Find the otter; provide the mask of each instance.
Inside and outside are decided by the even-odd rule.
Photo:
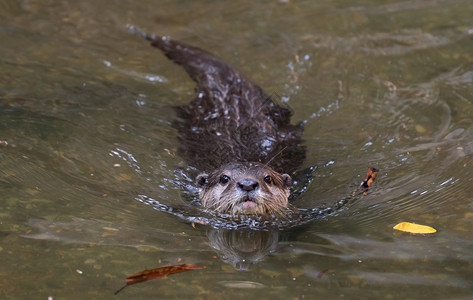
[[[234,215],[246,215],[281,216],[291,207],[288,200],[292,183],[291,174],[301,165],[305,158],[305,148],[302,144],[302,124],[294,125],[289,121],[292,113],[289,108],[279,105],[258,86],[252,82],[238,70],[217,57],[201,49],[164,37],[145,35],[153,46],[163,51],[168,58],[182,67],[196,83],[196,97],[190,103],[176,107],[178,135],[180,146],[177,152],[186,159],[187,163],[201,172],[196,178],[196,182],[202,207],[215,212]]]

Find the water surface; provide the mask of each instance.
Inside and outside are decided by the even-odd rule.
[[[461,0],[399,1],[204,1],[80,1],[76,2],[54,1],[0,1],[0,235],[0,297],[10,299],[58,299],[111,298],[128,275],[139,270],[187,262],[208,267],[133,286],[121,292],[116,298],[217,299],[298,299],[318,297],[332,299],[465,299],[473,297],[473,201],[473,21],[473,3]],[[178,155],[173,106],[192,100],[195,86],[184,71],[139,37],[128,33],[127,24],[204,48],[225,59],[294,111],[293,122],[305,122],[306,168],[312,167],[312,179],[293,203],[301,208],[332,207],[356,191],[369,166],[381,169],[376,182],[367,195],[352,197],[341,209],[306,224],[276,231],[230,231],[191,223],[157,209],[144,200],[152,198],[166,205],[186,207],[195,215],[198,208],[189,205],[193,178],[186,178],[186,162]],[[392,227],[403,220],[434,226],[439,232],[429,237],[394,232]]]

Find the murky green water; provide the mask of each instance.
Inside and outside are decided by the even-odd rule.
[[[128,287],[115,298],[243,299],[465,299],[473,297],[473,183],[473,2],[460,0],[390,1],[107,1],[0,1],[0,299],[109,299],[124,283],[127,275],[148,268],[181,263],[201,265],[208,267]],[[192,226],[175,216],[155,210],[143,200],[151,197],[167,205],[186,206],[185,160],[173,155],[178,147],[172,106],[192,100],[194,84],[184,71],[136,36],[127,33],[127,24],[203,47],[236,66],[270,94],[276,94],[294,110],[294,122],[306,121],[304,136],[307,148],[305,167],[314,166],[313,178],[304,193],[293,203],[303,208],[332,206],[355,190],[371,165],[381,170],[369,195],[356,197],[338,212],[290,230],[238,232],[217,230],[201,225]],[[434,226],[439,232],[429,237],[394,232],[392,227],[403,220]]]

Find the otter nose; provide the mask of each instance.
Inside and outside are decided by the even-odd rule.
[[[249,192],[254,190],[258,187],[258,183],[254,180],[250,179],[244,179],[238,182],[238,186],[241,190]]]

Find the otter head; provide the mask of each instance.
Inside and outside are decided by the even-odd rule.
[[[196,180],[199,190],[199,194],[203,208],[209,209],[220,213],[237,214],[278,215],[283,214],[288,204],[288,198],[292,182],[291,177],[287,174],[280,174],[269,167],[260,163],[230,163],[220,167],[209,174],[199,174]]]

